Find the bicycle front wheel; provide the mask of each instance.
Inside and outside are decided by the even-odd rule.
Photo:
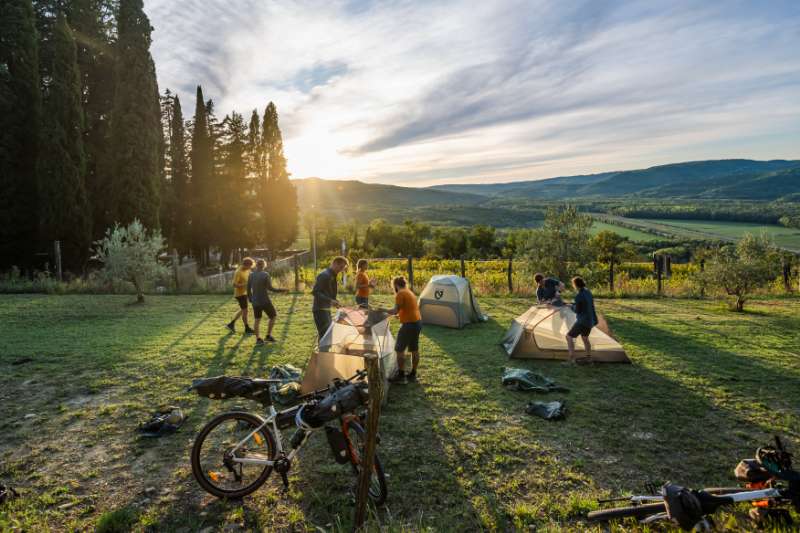
[[[594,511],[590,512],[587,516],[588,520],[601,522],[628,517],[642,518],[667,511],[663,502],[647,504]]]
[[[351,462],[354,474],[358,481],[361,471],[361,458],[364,452],[366,440],[366,431],[357,421],[351,420],[347,425],[347,438],[351,446]],[[370,498],[376,506],[380,506],[384,504],[388,495],[387,485],[383,467],[376,450],[374,456],[373,473],[370,480],[369,492],[368,493]]]
[[[191,454],[191,463],[194,476],[203,489],[211,494],[220,498],[240,498],[257,490],[267,479],[272,471],[272,467],[265,464],[235,462],[233,458],[244,458],[267,461],[275,459],[275,439],[268,427],[264,427],[257,432],[253,433],[263,422],[259,417],[245,412],[228,412],[215,417],[202,429],[195,440]],[[252,433],[243,446],[235,446]]]

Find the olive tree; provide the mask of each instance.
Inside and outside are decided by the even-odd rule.
[[[635,251],[628,239],[610,230],[602,230],[589,240],[589,246],[598,262],[609,264],[609,290],[614,291],[614,265],[618,264],[635,256]]]
[[[136,290],[138,303],[144,301],[144,286],[146,282],[167,274],[167,268],[158,262],[158,255],[166,246],[159,230],[148,231],[137,218],[136,219],[127,226],[114,225],[114,228],[108,229],[104,238],[96,242],[95,252],[98,258],[104,264],[100,275],[109,281],[123,280],[131,282]]]
[[[548,207],[542,227],[531,231],[526,247],[526,255],[533,265],[555,274],[562,280],[568,279],[571,267],[586,264],[590,257],[590,251],[588,247],[589,231],[593,222],[590,216],[580,213],[575,206]]]
[[[723,290],[727,295],[735,297],[733,308],[739,312],[743,311],[745,303],[754,290],[767,284],[777,276],[777,250],[769,236],[764,233],[758,236],[747,234],[735,245],[726,246],[717,250],[713,253],[702,275],[704,281]]]

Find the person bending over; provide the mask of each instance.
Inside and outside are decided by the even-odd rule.
[[[421,316],[416,295],[407,287],[407,283],[404,277],[395,277],[392,283],[395,294],[395,306],[387,313],[397,316],[401,323],[395,346],[399,371],[390,381],[394,383],[407,383],[408,380],[415,381],[417,377],[417,371],[419,360],[419,338],[422,328]],[[412,353],[412,369],[406,376],[405,369],[405,353],[407,349]]]
[[[262,259],[256,260],[256,271],[250,274],[248,282],[247,291],[250,302],[252,303],[255,320],[254,329],[256,336],[256,345],[260,346],[264,344],[264,340],[260,335],[260,323],[262,314],[266,313],[268,320],[268,327],[265,339],[270,342],[276,341],[272,335],[273,329],[277,315],[275,308],[269,296],[268,292],[287,292],[287,290],[273,287],[271,283],[271,278],[269,274],[265,269],[267,263]]]
[[[233,277],[234,297],[239,306],[239,310],[235,314],[232,320],[225,326],[231,333],[235,333],[235,323],[237,319],[241,318],[244,325],[246,334],[251,334],[255,332],[250,327],[248,321],[248,303],[247,288],[249,276],[254,262],[252,258],[247,257],[242,260],[242,264],[236,270]]]
[[[349,265],[348,261],[345,257],[339,256],[334,258],[329,267],[320,272],[317,276],[312,291],[313,296],[312,313],[315,325],[317,329],[319,338],[321,339],[331,324],[331,307],[338,308],[340,304],[337,299],[337,278],[338,274],[347,270]]]
[[[367,276],[368,263],[366,259],[360,259],[357,263],[356,288],[356,293],[355,300],[358,307],[369,308],[369,297],[371,289],[375,287],[375,282],[370,280],[368,274]]]
[[[561,291],[563,291],[565,287],[561,281],[555,278],[546,278],[542,273],[536,273],[534,279],[537,285],[536,295],[537,297],[537,303],[544,304],[563,305],[563,301],[561,299]]]
[[[593,297],[586,285],[582,277],[573,277],[572,283],[577,292],[573,304],[571,305],[572,309],[576,314],[576,322],[569,330],[566,337],[569,355],[569,361],[575,363],[587,363],[591,361],[591,346],[589,338],[592,329],[598,322],[593,301]],[[575,359],[575,339],[580,335],[585,348],[586,356],[580,359]]]

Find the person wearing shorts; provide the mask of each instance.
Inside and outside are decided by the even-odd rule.
[[[272,334],[277,314],[274,306],[269,296],[268,292],[286,292],[286,289],[281,289],[273,287],[271,283],[271,278],[269,274],[266,270],[266,261],[259,259],[256,263],[256,271],[251,274],[248,281],[247,291],[248,297],[252,305],[255,320],[254,327],[256,338],[256,345],[260,346],[264,344],[264,340],[271,342],[276,342]],[[268,330],[265,339],[260,338],[260,324],[263,314],[266,314],[268,318]]]
[[[391,315],[396,315],[401,323],[396,339],[395,350],[397,355],[398,369],[398,374],[389,380],[394,383],[405,383],[409,381],[416,381],[419,361],[419,338],[422,328],[422,321],[416,295],[407,287],[407,283],[404,277],[398,277],[393,280],[393,288],[395,292],[395,307],[387,312]],[[410,351],[412,356],[412,369],[407,375],[405,371],[405,354],[406,350]]]
[[[591,362],[591,346],[589,338],[592,329],[598,322],[593,301],[593,297],[586,285],[584,280],[580,277],[573,277],[572,282],[573,286],[577,291],[574,302],[571,306],[576,315],[576,321],[567,333],[566,338],[569,355],[569,362],[574,363],[586,363]],[[586,356],[579,359],[575,358],[575,339],[579,336],[581,337],[585,348]]]
[[[235,314],[233,318],[225,327],[232,333],[235,333],[235,322],[241,317],[242,321],[244,325],[246,334],[251,334],[255,331],[249,327],[248,318],[248,304],[247,289],[248,281],[254,261],[249,257],[245,257],[240,265],[235,272],[233,278],[234,298],[239,306],[239,310]]]
[[[358,307],[369,308],[369,297],[371,290],[375,285],[374,281],[371,281],[367,275],[368,263],[366,259],[360,259],[357,263],[356,288],[355,300]]]

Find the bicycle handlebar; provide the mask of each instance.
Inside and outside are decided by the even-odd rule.
[[[357,370],[355,374],[346,380],[342,380],[339,378],[335,378],[333,382],[325,387],[297,397],[297,399],[301,401],[318,396],[330,391],[333,385],[340,387],[344,384],[348,384],[357,379],[362,380],[367,376],[367,371],[362,369],[363,370]]]

